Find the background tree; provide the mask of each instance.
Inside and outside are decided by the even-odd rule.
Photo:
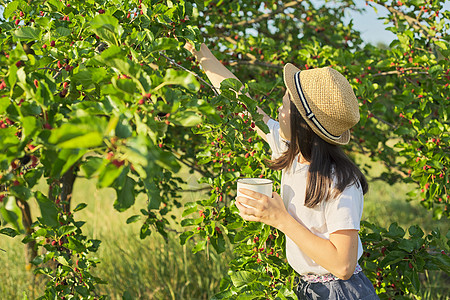
[[[148,205],[140,214],[129,218],[128,222],[141,222],[141,239],[156,230],[165,237],[171,208],[180,206],[178,170],[182,164],[203,175],[201,182],[211,185],[210,197],[186,204],[182,226],[194,226],[179,236],[182,244],[192,237],[197,241],[193,253],[213,247],[219,253],[227,247],[234,247],[236,258],[230,264],[229,275],[222,280],[220,298],[295,298],[292,289],[294,272],[284,260],[284,235],[263,224],[243,222],[233,203],[237,178],[263,176],[279,182],[281,173],[270,171],[264,164],[269,149],[252,129],[254,125],[241,113],[247,108],[258,126],[265,127],[254,113],[257,104],[274,117],[281,94],[283,64],[292,62],[303,69],[332,66],[349,78],[360,101],[361,119],[346,150],[350,154],[361,153],[385,164],[390,170],[379,178],[390,183],[400,181],[416,183],[417,189],[405,196],[405,200],[418,200],[437,217],[448,221],[449,109],[447,96],[450,66],[448,59],[449,12],[443,12],[441,1],[369,1],[367,6],[384,6],[390,11],[386,20],[398,38],[386,49],[364,44],[351,24],[343,23],[344,12],[357,10],[352,0],[338,1],[332,5],[315,1],[149,1],[32,1],[5,1],[1,27],[0,86],[0,124],[1,213],[6,226],[0,232],[12,236],[23,233],[29,262],[36,266],[33,272],[46,274],[49,279],[44,299],[58,295],[70,298],[101,298],[95,286],[104,282],[91,274],[97,262],[90,254],[98,249],[100,242],[82,235],[83,222],[76,220],[76,212],[85,207],[83,203],[74,208],[70,206],[73,183],[80,176],[96,180],[98,188],[112,187],[116,190],[115,209],[124,211],[133,205],[137,195],[143,193],[148,197]],[[449,273],[450,259],[442,250],[448,250],[448,239],[436,232],[426,235],[417,225],[408,229],[408,235],[395,224],[386,229],[367,223],[361,232],[366,253],[360,262],[379,292],[386,298],[410,297],[421,289],[418,274],[426,269],[441,269]],[[182,46],[186,40],[198,46],[203,41],[243,81],[253,98],[235,95],[240,83],[229,79],[222,84],[220,94],[209,85],[197,64]],[[46,195],[33,189],[40,178],[46,179],[50,189]],[[37,201],[42,214],[35,220],[29,211],[28,201]]]

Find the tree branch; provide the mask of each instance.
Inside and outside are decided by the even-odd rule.
[[[401,17],[406,20],[407,23],[422,34],[429,39],[433,41],[439,41],[439,39],[429,34],[427,28],[422,25],[418,19],[415,19],[396,9],[389,5],[385,4],[383,4],[384,7],[389,10],[392,14],[397,15]]]
[[[372,113],[372,116],[379,121],[393,128],[397,127],[396,126],[384,120],[377,116]],[[369,113],[371,113],[370,110]]]
[[[373,77],[381,76],[394,75],[404,75],[404,74],[406,71],[421,70],[424,68],[417,67],[413,67],[411,68],[406,68],[402,71],[396,70],[389,71],[377,73],[370,75]],[[414,72],[414,74],[423,74],[427,75],[430,73],[426,72]],[[411,72],[410,74],[412,74]]]
[[[287,8],[300,4],[303,0],[295,0],[297,1],[292,1],[287,3],[275,10],[268,13],[263,14],[253,19],[244,21],[241,21],[234,24],[230,27],[244,26],[256,23],[258,23],[263,20],[269,18],[273,15],[274,15],[278,14],[282,12]]]
[[[212,89],[216,97],[217,96],[219,95],[216,89],[210,84],[203,79],[197,74],[194,72],[189,70],[178,64],[172,59],[168,57],[164,54],[160,52],[160,55],[167,59],[171,63],[193,75],[201,81]]]

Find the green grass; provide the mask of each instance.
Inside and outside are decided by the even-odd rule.
[[[227,266],[232,257],[231,248],[219,256],[213,250],[194,254],[190,251],[195,241],[190,241],[186,246],[180,246],[176,232],[170,232],[167,244],[157,232],[141,241],[139,237],[140,222],[125,224],[128,217],[139,213],[140,209],[146,206],[145,199],[139,196],[134,206],[121,214],[112,208],[116,192],[112,189],[96,190],[95,182],[80,178],[75,181],[72,208],[82,202],[88,203],[87,208],[74,214],[76,219],[86,221],[83,230],[88,237],[103,240],[96,256],[102,261],[95,270],[94,274],[110,284],[101,286],[100,292],[108,295],[113,299],[121,299],[125,290],[135,299],[210,299],[219,289],[220,279],[227,273]],[[370,182],[369,191],[365,198],[363,219],[386,226],[393,222],[398,222],[400,226],[407,229],[410,225],[419,224],[426,232],[437,226],[444,230],[448,229],[448,222],[433,220],[431,213],[420,207],[418,201],[405,202],[406,193],[412,188],[404,184],[397,184],[390,186],[380,181]],[[1,299],[22,299],[25,291],[30,299],[34,299],[42,293],[44,286],[39,278],[35,280],[31,272],[26,270],[24,258],[24,246],[21,242],[21,237],[10,238],[0,234],[0,248],[7,252],[0,251],[0,263],[3,271],[0,288]],[[449,291],[444,288],[446,274],[430,272],[425,280],[423,299],[440,299],[437,295],[444,295]],[[184,188],[189,189],[197,187],[195,176],[184,172],[180,175],[189,183]],[[182,203],[200,199],[201,193],[188,192],[183,194]],[[375,163],[371,172],[374,177],[384,168]],[[34,200],[30,202],[34,219],[39,214]],[[38,188],[46,194],[48,189],[42,180]],[[177,209],[173,213],[180,221],[182,209]],[[181,226],[173,223],[172,228],[177,231],[182,231]],[[366,158],[363,163],[368,163]]]

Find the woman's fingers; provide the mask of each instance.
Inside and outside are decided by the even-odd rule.
[[[185,50],[186,49],[193,54],[194,54],[195,48],[190,42],[186,41],[185,45],[184,46]]]
[[[246,197],[240,196],[235,198],[237,199],[236,200],[240,202],[241,204],[245,204],[245,205],[257,208],[260,206],[259,202],[258,201],[260,200],[251,199]]]
[[[245,206],[237,200],[235,203],[239,210],[239,214],[244,220],[251,221],[259,221],[259,217],[256,216],[257,212],[258,212],[255,208],[251,207],[247,207]]]

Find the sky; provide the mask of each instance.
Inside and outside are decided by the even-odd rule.
[[[365,8],[365,12],[361,14],[353,12],[347,15],[346,21],[350,22],[350,19],[353,19],[354,28],[360,32],[361,32],[361,37],[364,42],[373,44],[375,45],[380,42],[388,45],[397,37],[391,32],[384,29],[388,26],[384,24],[384,20],[378,20],[379,17],[387,15],[387,9],[378,5],[377,6],[378,13],[371,7],[365,5],[366,0],[355,0],[356,5],[361,8]],[[444,10],[450,10],[450,1],[445,1],[444,6]]]

